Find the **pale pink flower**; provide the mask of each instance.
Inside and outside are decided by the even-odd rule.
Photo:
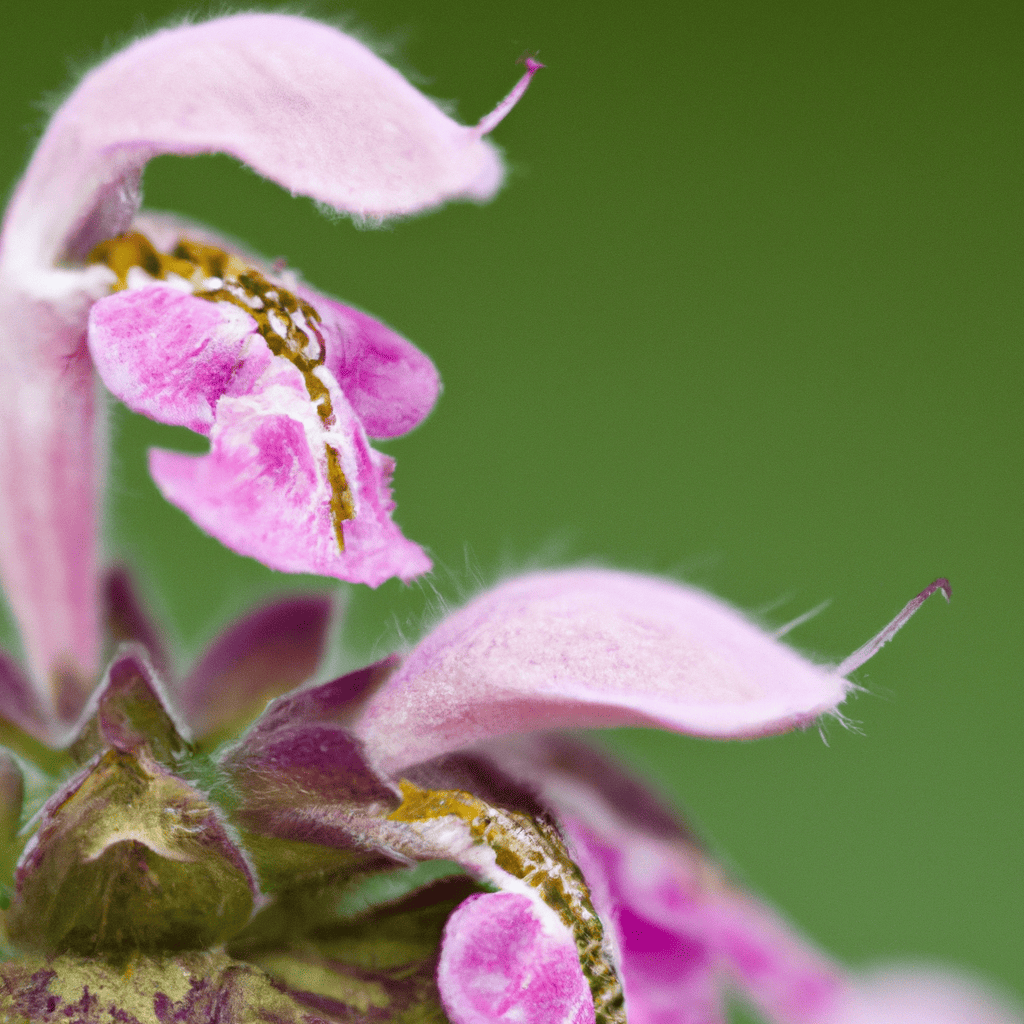
[[[523,92],[536,63],[506,100],[476,127],[459,126],[360,42],[326,25],[289,15],[245,14],[161,31],[130,46],[87,74],[53,117],[7,209],[0,246],[0,568],[25,644],[34,680],[48,688],[53,674],[92,680],[99,668],[97,521],[105,459],[104,416],[95,394],[94,369],[127,405],[163,422],[182,424],[211,437],[211,454],[198,458],[154,451],[150,469],[164,494],[227,545],[285,571],[309,571],[374,585],[393,575],[408,579],[430,568],[429,558],[391,522],[390,459],[371,449],[367,436],[390,437],[410,429],[428,413],[438,393],[437,374],[427,358],[382,323],[307,288],[292,274],[276,273],[200,227],[139,213],[141,176],[147,160],[161,154],[228,153],[289,190],[366,221],[418,213],[451,199],[485,200],[497,190],[504,175],[498,153],[484,137]]]
[[[807,944],[780,918],[729,879],[690,832],[612,762],[584,744],[545,730],[574,726],[652,725],[714,738],[763,735],[805,725],[837,710],[851,687],[838,669],[805,660],[740,614],[705,593],[656,578],[604,570],[572,570],[528,575],[501,584],[448,616],[405,655],[275,701],[223,762],[242,799],[236,813],[243,828],[289,841],[374,849],[393,857],[452,859],[496,893],[475,895],[454,909],[445,928],[437,974],[442,1001],[454,1024],[504,1021],[589,1023],[627,1019],[634,1024],[712,1024],[725,1021],[726,995],[736,991],[776,1024],[831,1024],[857,1012],[857,1024],[917,1024],[914,1017],[878,1010],[873,987]],[[934,1024],[969,1024],[987,997],[964,986]],[[909,603],[892,624],[842,665],[861,665],[944,581],[938,581]],[[572,859],[564,862],[524,824],[551,815]],[[402,801],[383,821],[363,812],[357,794],[388,791]],[[977,1018],[976,1024],[1010,1024],[1018,1019],[1009,1009]],[[572,863],[581,869],[586,889],[572,888]],[[559,918],[568,891],[575,917]]]

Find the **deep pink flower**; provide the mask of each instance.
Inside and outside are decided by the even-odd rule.
[[[390,437],[413,428],[430,411],[439,389],[431,362],[405,340],[365,314],[313,292],[291,273],[278,273],[195,225],[139,214],[141,174],[147,161],[158,154],[226,152],[288,189],[367,222],[416,213],[454,198],[485,200],[499,188],[503,173],[499,156],[484,137],[525,89],[535,62],[510,96],[475,128],[458,125],[361,43],[323,24],[285,15],[247,14],[161,31],[135,43],[88,74],[54,115],[7,210],[0,239],[0,568],[25,644],[34,680],[48,694],[52,674],[92,679],[99,668],[97,521],[105,457],[104,418],[94,396],[93,369],[127,405],[163,422],[182,424],[211,437],[211,452],[201,458],[154,451],[150,469],[164,494],[224,543],[282,570],[314,572],[375,585],[394,574],[407,579],[429,569],[429,558],[391,523],[390,460],[369,447],[368,436]]]

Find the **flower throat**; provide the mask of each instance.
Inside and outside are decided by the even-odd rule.
[[[228,302],[251,315],[272,354],[288,360],[302,375],[306,390],[325,428],[331,427],[335,420],[329,391],[316,372],[325,362],[326,346],[317,325],[322,321],[314,306],[277,284],[237,256],[207,244],[181,237],[170,253],[162,253],[140,232],[132,231],[99,243],[89,255],[88,262],[106,264],[118,277],[112,292],[127,289],[129,271],[136,266],[154,279],[163,280],[174,274],[189,283],[195,296],[213,302]],[[356,518],[355,503],[336,448],[325,445],[333,527],[340,551],[345,550],[342,522]]]

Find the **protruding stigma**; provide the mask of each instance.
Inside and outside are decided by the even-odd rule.
[[[889,624],[873,638],[846,658],[837,668],[837,674],[845,676],[865,663],[896,635],[929,597],[940,589],[948,603],[951,599],[951,586],[946,578],[938,578],[911,600]]]
[[[529,86],[535,73],[545,66],[528,56],[523,62],[527,70],[510,92],[491,112],[483,117],[475,128],[474,133],[479,137],[489,134],[505,117],[517,103]]]

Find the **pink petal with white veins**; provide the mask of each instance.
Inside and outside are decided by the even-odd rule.
[[[506,892],[472,896],[455,909],[445,927],[437,976],[442,1002],[453,1024],[593,1024],[595,1017],[593,1001],[579,964],[577,952],[569,931],[546,919],[554,914],[527,896]]]
[[[243,310],[227,302],[211,302],[168,284],[156,283],[146,288],[117,292],[96,302],[90,313],[89,344],[94,363],[107,388],[133,410],[157,420],[208,433],[216,400],[231,384],[247,336],[256,330],[256,321]],[[311,305],[323,318],[318,329],[325,342],[325,366],[333,374],[370,437],[394,437],[413,429],[429,414],[440,392],[440,380],[432,361],[414,345],[375,318],[296,281],[290,271],[281,277],[283,285]],[[200,225],[164,215],[148,213],[137,218],[133,226],[147,235],[160,251],[170,251],[183,236],[235,254],[272,278],[274,272],[251,254]]]
[[[106,387],[132,410],[161,422],[183,426],[208,435],[217,399],[230,389],[240,393],[255,373],[238,378],[248,336],[257,333],[256,321],[243,310],[227,302],[212,302],[170,285],[158,283],[142,289],[119,291],[95,303],[90,313],[88,342],[94,365]],[[370,437],[396,437],[416,427],[432,409],[440,391],[440,380],[431,360],[407,340],[371,316],[302,286],[295,291],[324,317],[319,329],[326,347],[324,365],[335,378]]]
[[[370,437],[389,438],[408,432],[420,423],[432,409],[440,392],[440,379],[432,362],[424,353],[388,327],[369,315],[305,288],[298,288],[298,294],[312,305],[322,317],[320,328],[327,344],[325,365],[338,382]]]
[[[150,472],[164,497],[183,510],[202,528],[234,550],[281,571],[313,573],[376,586],[393,575],[408,580],[429,569],[431,563],[420,547],[405,539],[389,517],[394,506],[390,493],[391,460],[370,448],[360,424],[335,384],[329,388],[336,423],[328,430],[323,425],[296,370],[281,359],[269,371],[262,391],[220,399],[208,456],[190,456],[159,450],[150,452]],[[355,503],[355,517],[343,523],[345,551],[340,550],[333,522],[326,450],[328,444],[336,451]],[[254,337],[250,349],[266,344]]]
[[[321,573],[375,585],[392,574],[408,579],[430,568],[428,559],[391,524],[390,460],[369,448],[363,419],[347,400],[351,392],[379,433],[389,435],[411,428],[429,411],[440,387],[433,364],[413,346],[370,317],[305,290],[325,313],[321,331],[327,355],[321,377],[331,393],[335,424],[323,425],[296,370],[283,358],[272,356],[251,315],[230,303],[209,301],[166,283],[136,289],[119,291],[95,304],[90,315],[89,346],[98,373],[110,390],[136,412],[213,437],[211,455],[202,460],[168,453],[155,453],[150,469],[165,495],[226,545],[284,571]],[[336,449],[358,512],[343,526],[347,550],[342,558],[331,517],[331,497],[326,476],[326,444]],[[344,375],[343,390],[330,370],[334,366]]]
[[[230,304],[206,301],[176,287],[158,284],[138,290],[119,291],[93,305],[89,321],[89,345],[95,368],[108,389],[134,412],[207,435],[213,426],[215,405],[231,384],[240,364],[247,337],[256,333],[256,321],[244,311]]]
[[[720,738],[764,735],[806,725],[822,714],[835,712],[850,687],[838,674],[805,660],[725,604],[699,591],[657,578],[604,570],[572,570],[528,575],[500,585],[447,617],[413,649],[399,669],[371,699],[355,728],[381,769],[390,772],[493,736],[568,727],[654,725],[686,733]]]

